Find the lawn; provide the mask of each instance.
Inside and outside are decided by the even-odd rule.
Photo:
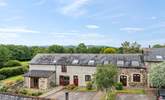
[[[89,90],[85,87],[78,87],[76,88],[72,91],[81,92],[96,92],[98,90],[95,88],[91,88],[93,89]]]
[[[20,62],[22,65],[23,66],[28,66],[29,61],[20,61]]]
[[[5,83],[9,81],[11,81],[15,82],[19,80],[20,82],[22,80],[23,82],[23,78],[24,79],[22,75],[20,75],[16,76],[10,77],[4,80],[0,81],[0,82]]]

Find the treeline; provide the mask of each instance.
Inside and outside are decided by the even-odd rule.
[[[53,45],[46,47],[36,46],[32,46],[14,45],[0,45],[0,66],[4,65],[4,63],[10,60],[28,61],[29,60],[33,58],[36,54],[41,53],[140,53],[141,51],[140,47],[142,46],[136,42],[131,43],[126,41],[120,45],[122,46],[118,48],[106,46],[87,46],[83,43],[81,43],[77,46],[67,46],[69,47],[58,45]]]

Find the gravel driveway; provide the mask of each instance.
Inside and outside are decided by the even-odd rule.
[[[149,100],[147,96],[145,95],[131,94],[118,94],[116,98],[116,100]]]
[[[97,94],[99,93],[95,92],[69,92],[69,100],[95,100],[93,99],[97,100],[97,99],[95,99],[97,95],[99,96],[101,96]],[[64,91],[60,91],[56,93],[50,95],[45,98],[49,98],[57,100],[65,100],[65,91],[63,90]],[[99,99],[100,97],[98,97],[98,100],[100,100]]]

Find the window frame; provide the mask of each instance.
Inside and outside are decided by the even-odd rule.
[[[141,74],[137,73],[133,73],[135,74],[132,74],[132,81],[135,82],[141,82]],[[138,76],[139,74],[139,78]],[[136,75],[136,76],[135,77],[135,75]]]
[[[91,75],[85,75],[85,81],[87,82],[92,80],[91,77]]]
[[[61,72],[67,72],[67,66],[63,65],[61,65]]]

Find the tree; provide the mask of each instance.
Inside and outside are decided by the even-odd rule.
[[[88,53],[100,53],[101,49],[101,47],[92,47],[88,48]]]
[[[152,65],[150,70],[149,71],[149,80],[150,82],[153,86],[158,88],[165,87],[165,62],[162,63],[158,64],[156,64]]]
[[[104,49],[104,52],[102,53],[108,54],[112,54],[117,52],[116,49],[112,48],[108,48]]]
[[[85,44],[84,43],[80,43],[76,48],[76,53],[87,53],[87,48]]]
[[[107,65],[98,65],[97,68],[96,74],[94,76],[94,82],[96,86],[98,89],[103,91],[104,89],[107,93],[108,91],[108,89],[109,91],[114,84],[116,80],[115,79],[117,75],[117,66],[110,64]]]
[[[4,64],[8,61],[10,57],[10,53],[8,49],[5,47],[1,45],[0,46],[0,66],[4,66]]]
[[[127,41],[125,41],[125,42],[120,45],[122,45],[123,53],[138,53],[142,50],[140,50],[141,45],[136,42],[131,43]]]
[[[165,45],[157,44],[156,44],[152,46],[154,47],[152,48],[161,48],[165,47]]]
[[[33,47],[30,47],[31,52],[31,56],[34,57],[36,54],[41,53],[48,53],[48,49],[45,47],[31,46]]]
[[[49,47],[48,50],[49,53],[64,53],[64,47],[59,45],[53,45]]]

